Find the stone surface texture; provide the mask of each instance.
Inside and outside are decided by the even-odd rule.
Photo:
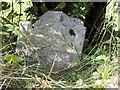
[[[53,65],[53,71],[58,71],[69,67],[71,62],[74,63],[78,63],[80,62],[78,58],[77,58],[82,52],[83,45],[85,33],[86,32],[85,27],[81,24],[79,19],[69,17],[64,13],[60,11],[48,11],[37,20],[34,24],[34,28],[32,28],[31,24],[27,21],[23,22],[20,26],[20,30],[24,33],[21,38],[20,37],[18,41],[17,50],[18,54],[22,56],[26,56],[32,58],[32,60],[37,60],[43,63],[40,64],[47,70],[50,70]]]

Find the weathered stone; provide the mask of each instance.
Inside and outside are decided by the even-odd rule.
[[[23,22],[20,27],[20,29],[25,35],[22,36],[18,41],[17,52],[21,55],[25,56],[29,56],[35,60],[38,59],[38,61],[41,61],[45,64],[40,64],[44,67],[49,71],[53,64],[54,66],[53,70],[56,71],[58,71],[69,67],[71,62],[74,63],[79,63],[79,59],[77,59],[78,55],[79,55],[82,53],[83,41],[84,43],[85,30],[84,26],[81,24],[79,19],[68,17],[67,15],[60,11],[49,11],[42,15],[39,20],[38,20],[34,23],[34,27],[33,30],[31,24],[27,22],[28,23]],[[52,63],[55,61],[55,64]],[[25,25],[25,29],[24,27]]]

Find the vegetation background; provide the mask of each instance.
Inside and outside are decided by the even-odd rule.
[[[108,0],[108,2],[71,2],[73,3],[67,2],[13,2],[10,3],[6,2],[1,2],[0,17],[0,25],[2,29],[0,31],[0,42],[1,40],[0,49],[0,89],[5,88],[60,88],[118,88],[120,84],[119,72],[118,71],[119,67],[120,51],[120,25],[119,21],[120,15],[119,16],[120,10],[120,2],[116,2],[113,0]],[[84,64],[78,68],[74,70],[70,70],[65,72],[59,73],[52,73],[49,75],[46,73],[41,72],[36,70],[36,71],[31,70],[29,67],[22,65],[21,66],[21,62],[25,59],[23,59],[17,55],[15,50],[17,42],[17,38],[20,37],[21,33],[19,30],[19,24],[24,21],[25,21],[31,18],[33,23],[42,15],[46,12],[49,10],[60,11],[62,11],[71,17],[74,17],[80,19],[81,21],[87,29],[84,45],[83,52],[80,58],[80,59]]]

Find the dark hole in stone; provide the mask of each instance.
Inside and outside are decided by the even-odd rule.
[[[71,36],[76,36],[75,32],[71,29],[70,28],[69,32]]]
[[[34,28],[34,26],[31,27]]]

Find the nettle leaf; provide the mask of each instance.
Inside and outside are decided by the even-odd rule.
[[[19,57],[16,55],[12,54],[9,54],[5,55],[4,59],[8,65],[11,65],[13,62],[16,63],[22,60],[23,59]]]

